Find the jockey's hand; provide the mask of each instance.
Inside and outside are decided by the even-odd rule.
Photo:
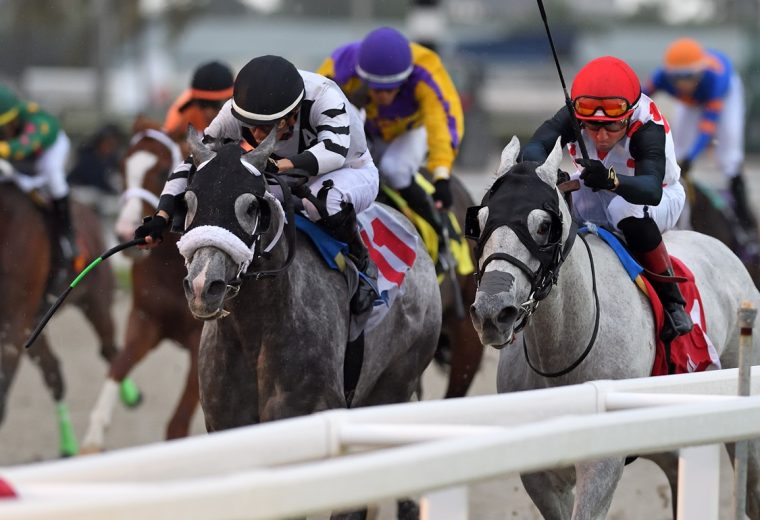
[[[562,169],[558,169],[557,172],[557,185],[561,184],[570,180],[571,178],[570,174]]]
[[[277,161],[271,157],[269,157],[266,164],[265,168],[265,172],[268,173],[275,174],[279,173],[279,169],[277,165]]]
[[[145,217],[143,220],[143,224],[136,229],[134,235],[134,239],[142,238],[146,238],[146,243],[137,247],[142,249],[155,247],[163,241],[163,231],[167,229],[168,225],[167,219],[159,215],[155,215],[153,216]]]
[[[586,186],[591,188],[595,191],[602,190],[614,190],[618,185],[618,179],[615,171],[613,167],[607,168],[601,161],[594,159],[581,159],[576,162],[585,168],[580,176]]]
[[[684,159],[678,162],[681,172],[680,172],[682,176],[686,176],[690,173],[692,162],[688,159]]]
[[[435,180],[434,184],[435,190],[432,196],[435,202],[436,209],[447,209],[452,206],[453,200],[450,185],[450,180],[446,178]]]

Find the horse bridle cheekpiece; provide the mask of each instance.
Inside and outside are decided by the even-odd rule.
[[[514,265],[523,271],[531,282],[531,301],[538,302],[546,297],[557,280],[560,268],[573,245],[576,234],[576,225],[572,222],[569,235],[563,247],[562,241],[563,221],[557,189],[544,182],[535,172],[532,163],[519,163],[495,182],[483,198],[481,205],[468,208],[465,225],[465,234],[469,238],[477,241],[476,252],[476,265],[479,265],[484,246],[495,229],[506,226],[513,230],[523,244],[541,264],[535,272],[522,261],[507,253],[497,252],[488,256],[479,268],[476,274],[478,286],[487,265],[494,260],[504,260]],[[550,216],[552,221],[547,244],[537,244],[528,230],[527,222],[530,212],[538,208],[546,211]],[[484,228],[480,230],[478,212],[484,207],[488,207],[488,217]]]

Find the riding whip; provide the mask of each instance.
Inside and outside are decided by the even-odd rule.
[[[70,293],[89,272],[101,262],[116,253],[136,245],[141,245],[146,243],[145,238],[137,238],[130,241],[122,243],[110,249],[93,261],[80,272],[45,314],[25,343],[23,348],[29,348],[37,338],[53,315],[66,299]]]
[[[559,77],[562,87],[565,99],[565,105],[570,113],[573,124],[573,128],[575,133],[582,157],[587,160],[589,158],[585,143],[582,137],[580,125],[576,117],[572,101],[568,93],[566,85],[559,61],[557,53],[549,27],[545,10],[542,0],[537,0],[538,5],[548,38]]]

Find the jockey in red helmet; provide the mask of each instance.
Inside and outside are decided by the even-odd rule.
[[[652,100],[641,93],[639,80],[630,66],[618,58],[606,56],[591,61],[578,72],[570,91],[575,115],[580,122],[581,134],[588,151],[589,159],[582,159],[571,115],[564,106],[552,118],[541,125],[523,150],[522,160],[544,161],[559,137],[580,169],[574,174],[584,182],[582,188],[573,194],[573,216],[578,220],[615,229],[622,232],[632,252],[647,271],[669,277],[674,273],[661,233],[674,228],[684,206],[685,192],[679,181],[680,173],[669,126]],[[651,282],[663,304],[667,318],[661,336],[665,342],[691,330],[692,322],[684,307],[685,302],[676,283],[668,283],[660,279]]]

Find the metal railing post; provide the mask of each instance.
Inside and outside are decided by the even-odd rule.
[[[751,368],[753,358],[753,349],[752,330],[757,313],[757,309],[749,301],[743,301],[738,312],[738,322],[740,329],[739,348],[738,396],[750,396]],[[745,516],[746,502],[747,462],[749,446],[749,440],[735,442],[734,465],[734,511],[736,520],[744,520]]]

